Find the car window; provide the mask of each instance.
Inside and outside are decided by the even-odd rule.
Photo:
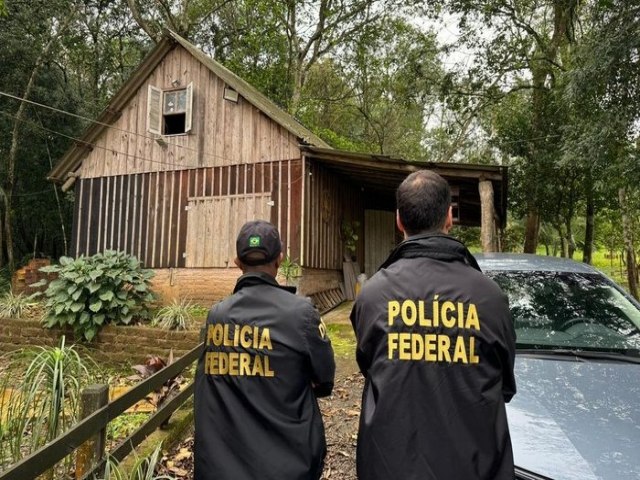
[[[485,272],[494,279],[508,296],[517,336],[518,346],[532,346],[613,350],[635,348],[640,348],[640,312],[630,300],[604,277],[597,274],[592,274],[525,271],[527,272]]]

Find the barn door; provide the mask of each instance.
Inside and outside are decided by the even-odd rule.
[[[365,273],[369,279],[376,272],[378,268],[387,258],[390,252],[394,247],[396,243],[395,222],[395,213],[393,212],[374,210],[365,210],[365,229],[364,233],[365,255]]]
[[[188,202],[186,252],[185,266],[189,268],[200,267],[234,267],[233,261],[236,255],[235,241],[240,228],[245,222],[249,220],[270,218],[269,202],[271,198],[271,193],[263,193],[251,195],[236,195],[213,197],[198,197],[190,198]]]

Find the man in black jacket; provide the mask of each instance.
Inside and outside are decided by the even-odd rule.
[[[366,283],[353,308],[351,318],[357,338],[357,360],[365,381],[357,449],[357,471],[360,480],[514,480],[513,455],[504,404],[515,394],[514,364],[515,335],[506,297],[496,284],[482,274],[475,260],[462,243],[447,235],[452,223],[450,190],[447,182],[435,173],[424,170],[409,175],[397,190],[397,225],[405,237],[376,274]]]
[[[282,256],[279,233],[273,225],[264,221],[252,221],[243,226],[237,239],[237,264],[244,274],[238,279],[233,295],[213,307],[208,316],[206,326],[205,347],[197,367],[195,386],[195,480],[317,480],[321,477],[326,449],[323,423],[316,398],[329,395],[333,387],[335,368],[332,346],[318,313],[306,299],[295,295],[295,288],[280,286],[275,279]]]

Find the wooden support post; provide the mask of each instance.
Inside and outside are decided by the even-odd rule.
[[[497,249],[497,245],[495,231],[494,198],[494,193],[492,183],[490,180],[480,178],[479,183],[479,190],[481,205],[481,240],[483,252],[495,252]]]
[[[106,428],[98,432],[78,448],[76,460],[76,480],[80,479],[84,477],[98,461],[102,459],[104,454],[106,443]],[[81,396],[81,419],[85,418],[109,403],[109,389],[108,385],[91,385],[84,389]]]

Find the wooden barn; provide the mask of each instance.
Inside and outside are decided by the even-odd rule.
[[[286,255],[302,266],[298,283],[301,293],[312,296],[323,309],[341,299],[347,227],[355,230],[353,258],[370,276],[398,239],[394,224],[394,190],[407,174],[422,167],[441,173],[453,186],[456,220],[463,225],[482,225],[488,251],[495,248],[494,233],[506,220],[506,168],[452,164],[420,164],[378,155],[357,154],[335,150],[258,91],[178,35],[168,31],[116,95],[100,117],[62,157],[48,177],[75,191],[75,213],[70,246],[74,256],[89,255],[108,249],[122,250],[137,256],[146,267],[156,270],[155,289],[167,300],[184,296],[206,305],[229,294],[240,272],[234,265],[236,232],[247,219],[268,219],[279,227]]]

